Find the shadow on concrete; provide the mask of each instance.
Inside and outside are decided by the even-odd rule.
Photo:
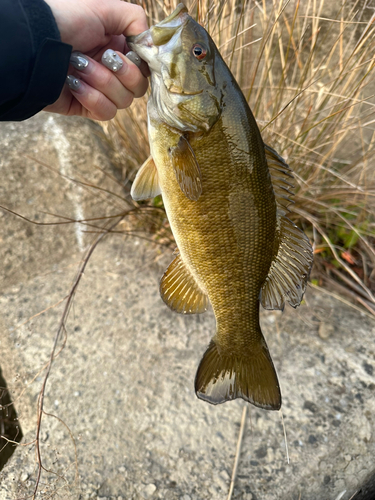
[[[18,417],[14,406],[10,397],[6,382],[3,377],[0,368],[0,469],[1,471],[14,452],[17,445],[10,443],[8,440],[20,442],[23,436],[18,420]]]

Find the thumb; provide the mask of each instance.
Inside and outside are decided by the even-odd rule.
[[[147,19],[144,9],[138,5],[133,4],[118,0],[108,0],[102,4],[102,20],[106,33],[113,35],[120,35],[122,34],[126,36],[136,35],[148,29]]]

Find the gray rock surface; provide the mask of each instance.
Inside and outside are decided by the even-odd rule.
[[[244,402],[238,401],[215,407],[197,400],[192,389],[196,367],[215,329],[213,313],[188,317],[173,314],[162,302],[158,293],[158,281],[171,256],[144,240],[112,234],[103,240],[91,259],[75,297],[64,339],[65,347],[55,360],[46,390],[45,409],[49,414],[42,419],[41,446],[44,468],[38,498],[73,499],[225,499],[228,492]],[[248,500],[339,500],[348,500],[374,470],[375,436],[374,320],[322,292],[309,289],[301,308],[262,314],[262,325],[279,374],[283,395],[283,413],[291,462],[286,461],[286,450],[280,415],[249,407],[233,498]],[[64,303],[56,304],[66,296],[91,235],[80,234],[75,226],[34,226],[4,212],[0,229],[2,263],[6,262],[0,298],[0,364],[17,409],[24,439],[0,475],[0,500],[13,500],[32,496],[36,476],[35,439],[37,399],[42,383],[42,370],[48,360]],[[41,115],[21,124],[2,124],[0,130],[2,187],[1,204],[30,217],[44,217],[42,210],[73,217],[106,215],[120,210],[120,200],[72,185],[24,155],[34,156],[69,175],[81,175],[102,186],[122,192],[100,171],[92,169],[94,164],[111,169],[94,126],[88,122]],[[55,144],[51,130],[56,124],[61,146]]]

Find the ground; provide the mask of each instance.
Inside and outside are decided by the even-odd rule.
[[[158,295],[159,279],[172,256],[146,240],[118,235],[107,236],[96,249],[80,284],[68,321],[64,348],[55,360],[46,390],[45,411],[55,416],[45,416],[42,423],[41,446],[43,464],[50,472],[43,472],[38,498],[73,499],[138,499],[149,498],[195,500],[227,498],[244,403],[239,400],[215,407],[196,399],[193,388],[195,370],[215,328],[213,312],[187,317],[170,312]],[[262,312],[262,326],[280,378],[283,400],[282,413],[285,425],[290,459],[289,465],[280,413],[263,411],[249,405],[233,498],[247,500],[348,500],[374,472],[375,436],[374,320],[325,292],[308,287],[305,303],[296,310],[287,307],[284,312]],[[89,242],[96,236],[71,225],[36,226],[3,211],[0,230],[3,270],[0,324],[0,365],[17,411],[24,438],[0,474],[0,500],[12,500],[31,496],[36,475],[35,438],[38,394],[55,335],[66,297]],[[1,204],[34,220],[52,220],[43,210],[75,219],[118,213],[126,206],[121,200],[72,183],[57,173],[109,188],[110,182],[99,167],[114,175],[99,127],[81,119],[67,119],[43,113],[25,123],[0,125]],[[113,183],[110,189],[121,195],[122,190]],[[372,497],[358,494],[356,500]]]

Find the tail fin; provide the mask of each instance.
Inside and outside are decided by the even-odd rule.
[[[279,410],[281,406],[281,394],[275,369],[267,347],[264,340],[261,350],[250,356],[246,354],[241,355],[220,353],[214,340],[211,340],[198,368],[195,380],[195,389],[197,397],[215,405],[238,398],[242,398],[260,408],[272,410]]]

